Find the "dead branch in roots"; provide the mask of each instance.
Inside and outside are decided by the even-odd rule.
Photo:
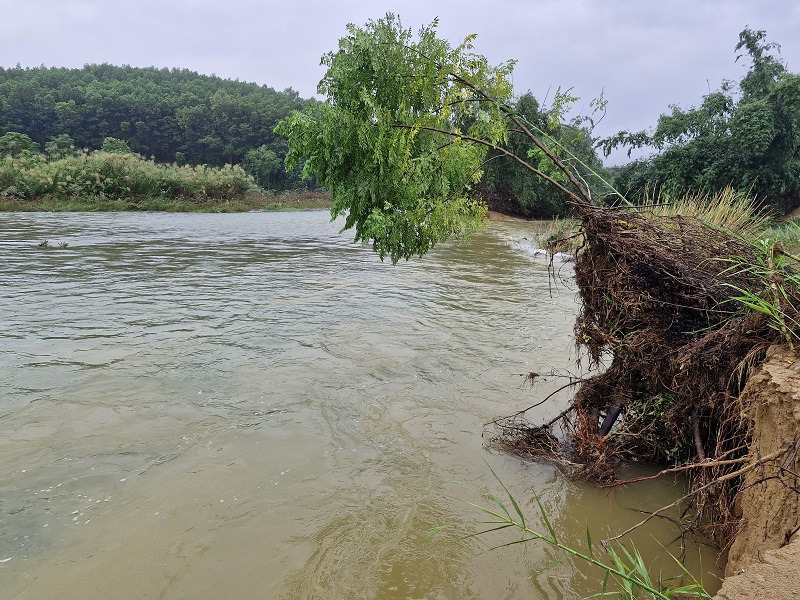
[[[756,468],[762,466],[764,462],[771,461],[783,456],[795,446],[794,443],[790,445],[772,453],[766,456],[760,457],[741,469],[723,475],[709,482],[702,486],[692,490],[677,500],[652,512],[643,520],[621,533],[606,540],[611,541],[617,540],[627,535],[647,523],[654,517],[665,511],[680,505],[691,497],[707,489],[724,482],[744,475]]]
[[[682,473],[693,469],[722,467],[745,462],[750,458],[745,456],[736,459],[722,460],[711,460],[707,459],[702,462],[698,462],[671,468],[664,469],[653,475],[639,477],[623,480],[616,480],[612,482],[606,483],[600,486],[606,488],[613,488],[640,482],[657,479],[668,474]]]

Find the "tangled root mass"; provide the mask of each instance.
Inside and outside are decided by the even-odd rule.
[[[571,476],[607,482],[614,479],[614,466],[621,460],[650,460],[682,465],[742,458],[747,452],[751,426],[743,417],[738,398],[749,371],[762,361],[768,346],[781,341],[780,334],[761,313],[749,309],[740,301],[742,290],[759,291],[766,285],[761,274],[735,265],[757,263],[756,246],[737,236],[688,216],[656,216],[646,211],[585,206],[578,207],[582,222],[582,242],[575,254],[575,275],[583,308],[575,324],[575,341],[593,366],[608,365],[601,373],[581,382],[562,424],[568,435],[566,447],[553,436],[549,426],[534,427],[519,414],[495,421],[499,431],[494,443],[506,451],[553,460]],[[707,527],[719,543],[725,543],[734,530],[731,507],[738,480],[732,479],[706,489],[694,502],[693,525]],[[695,489],[725,474],[725,465],[692,470]]]

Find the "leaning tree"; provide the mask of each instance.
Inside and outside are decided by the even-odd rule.
[[[456,47],[436,36],[436,22],[413,35],[392,13],[361,28],[350,25],[337,50],[322,57],[328,70],[317,91],[327,99],[282,121],[276,130],[289,138],[288,168],[303,163],[304,174],[332,190],[332,217],[345,216],[344,229],[355,229],[355,238],[394,262],[424,253],[451,236],[465,236],[483,225],[486,208],[472,191],[481,178],[486,159],[511,161],[562,193],[581,223],[573,262],[583,308],[576,324],[576,342],[594,363],[606,365],[599,374],[583,381],[569,407],[560,416],[570,434],[566,445],[550,433],[554,421],[542,427],[525,422],[521,413],[498,421],[503,447],[529,456],[543,450],[573,474],[598,479],[613,477],[614,460],[626,457],[669,459],[695,473],[697,523],[713,521],[722,540],[732,532],[731,507],[748,449],[749,426],[735,402],[749,369],[760,363],[769,344],[792,339],[800,301],[796,279],[779,248],[754,245],[743,236],[687,215],[658,215],[646,207],[633,207],[619,195],[597,199],[558,140],[511,109],[513,61],[494,67],[472,49],[473,35]],[[510,137],[524,136],[530,144],[508,144]]]

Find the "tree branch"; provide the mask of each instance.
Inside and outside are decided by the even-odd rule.
[[[431,126],[409,125],[396,123],[391,126],[395,128],[425,130],[457,138],[487,147],[492,149],[514,161],[554,186],[567,196],[578,205],[582,205],[587,203],[586,198],[577,195],[557,181],[543,172],[537,169],[513,153],[502,147],[482,139],[464,134],[452,132],[447,130]]]
[[[575,188],[579,191],[580,197],[571,192],[569,192],[562,186],[558,185],[559,189],[569,195],[578,205],[591,204],[591,199],[589,195],[570,169],[535,135],[526,127],[512,110],[507,106],[498,102],[478,86],[456,74],[450,73],[454,80],[471,89],[486,99],[495,102],[503,113],[519,128],[521,132],[533,142],[555,165],[560,170],[565,174]],[[557,183],[553,180],[548,178],[548,182]]]
[[[636,529],[647,523],[649,520],[663,512],[678,505],[685,500],[694,495],[713,486],[735,478],[745,474],[767,461],[773,460],[783,455],[790,450],[788,446],[772,453],[766,456],[761,457],[742,468],[717,478],[706,484],[691,491],[677,500],[652,512],[643,520],[619,534],[610,538],[606,541],[611,541],[619,539],[627,535]],[[706,465],[697,465],[700,466],[711,466],[710,463]],[[718,461],[721,462],[733,462],[731,461]]]

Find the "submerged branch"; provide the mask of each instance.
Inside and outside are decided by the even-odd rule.
[[[679,505],[689,498],[705,490],[729,480],[739,477],[747,473],[769,461],[777,459],[787,453],[795,444],[791,445],[759,458],[742,468],[719,477],[699,487],[692,490],[677,500],[650,513],[646,518],[619,534],[607,539],[610,541],[617,540],[627,535],[647,523],[654,517],[665,511],[675,507]]]

